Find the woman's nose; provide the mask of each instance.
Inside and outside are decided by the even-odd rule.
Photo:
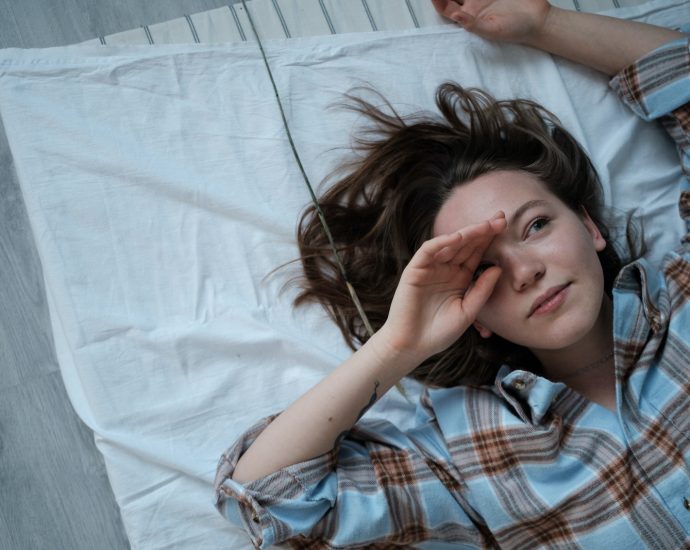
[[[514,290],[521,292],[542,278],[545,273],[545,267],[544,262],[527,254],[516,253],[512,255],[509,261],[512,277],[512,282]]]

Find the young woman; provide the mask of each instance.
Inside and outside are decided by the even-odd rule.
[[[405,121],[355,99],[356,107],[378,123],[379,138],[362,145],[368,155],[320,200],[350,275],[376,332],[369,338],[344,293],[331,289],[339,279],[311,210],[303,217],[300,234],[307,284],[303,298],[322,300],[351,341],[364,343],[353,356],[281,414],[259,422],[222,456],[216,481],[217,505],[222,514],[247,530],[257,548],[285,542],[296,548],[415,546],[421,548],[587,548],[618,547],[690,548],[690,253],[686,238],[658,269],[642,259],[622,268],[602,222],[596,176],[584,152],[548,112],[528,101],[497,102],[482,93],[446,83],[437,93],[442,118]],[[616,75],[610,83],[624,101],[645,119],[661,118],[679,146],[685,174],[690,172],[690,41],[687,34],[642,24],[562,10],[542,0],[434,0],[435,9],[481,37],[530,45]],[[357,422],[366,410],[403,377],[410,375],[428,383],[412,430],[403,432],[384,422]],[[690,220],[690,184],[685,180],[680,202],[681,216]]]

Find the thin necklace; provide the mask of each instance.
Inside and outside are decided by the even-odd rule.
[[[560,377],[561,381],[567,380],[584,373],[595,369],[601,365],[607,363],[613,356],[615,352],[611,351],[607,355],[600,359],[596,361],[578,369],[570,373],[565,376]]]

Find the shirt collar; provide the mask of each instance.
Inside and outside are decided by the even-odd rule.
[[[630,334],[635,334],[638,339],[641,334],[650,330],[655,333],[664,330],[669,320],[670,308],[670,303],[662,271],[652,265],[648,260],[641,258],[621,269],[614,285],[614,330],[617,338],[629,338]],[[636,308],[642,308],[643,317],[638,315],[630,317]],[[637,326],[631,326],[630,322],[631,318],[637,318]],[[617,313],[615,306],[619,306]],[[644,321],[644,326],[639,326]]]
[[[523,421],[536,425],[541,424],[557,397],[566,387],[562,382],[554,382],[530,372],[518,369],[513,370],[507,365],[503,365],[499,370],[495,379],[494,390],[511,405],[515,412]]]

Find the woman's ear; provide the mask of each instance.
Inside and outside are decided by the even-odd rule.
[[[478,332],[481,337],[486,339],[487,338],[491,337],[493,333],[488,329],[479,323],[478,321],[474,321],[473,325],[474,327]]]
[[[587,230],[592,238],[595,249],[599,252],[603,251],[606,247],[606,241],[597,226],[591,218],[584,206],[580,207],[583,222]]]

